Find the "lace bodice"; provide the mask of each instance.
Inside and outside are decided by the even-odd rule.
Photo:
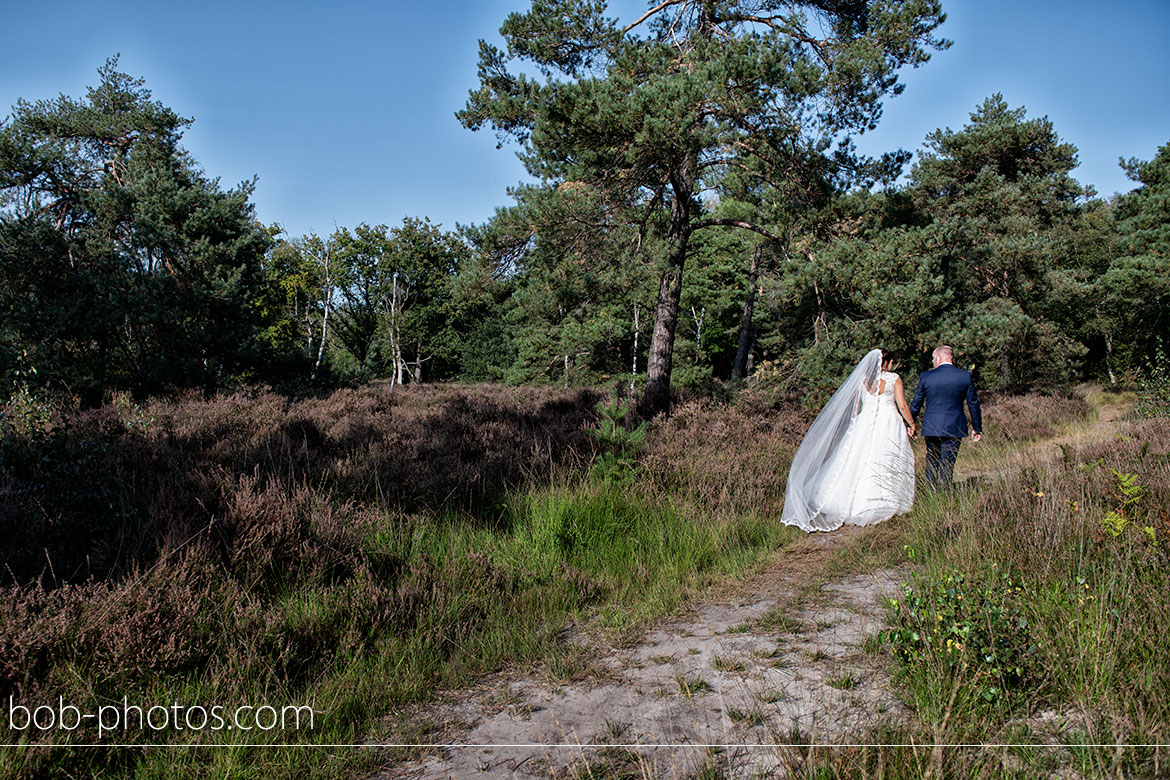
[[[895,384],[899,378],[898,374],[887,371],[881,371],[878,376],[877,382],[871,393],[870,391],[863,396],[863,404],[867,405],[875,402],[879,404],[895,404]]]

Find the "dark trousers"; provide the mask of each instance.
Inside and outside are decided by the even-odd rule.
[[[961,442],[961,438],[925,436],[927,456],[926,471],[925,475],[927,486],[934,489],[947,489],[951,487],[954,467]]]

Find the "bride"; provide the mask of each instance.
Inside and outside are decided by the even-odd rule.
[[[904,396],[903,383],[893,370],[893,359],[885,350],[875,349],[866,355],[814,420],[796,453],[789,473],[782,522],[810,531],[831,531],[844,524],[869,525],[909,511],[914,497],[914,458],[909,439],[915,434],[915,426]]]

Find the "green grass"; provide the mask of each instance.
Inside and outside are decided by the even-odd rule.
[[[700,674],[690,678],[681,675],[674,678],[680,693],[686,697],[691,699],[695,694],[710,692],[715,689]]]
[[[729,718],[732,722],[743,724],[749,727],[753,727],[762,723],[766,720],[766,716],[763,710],[758,706],[754,706],[749,709],[744,710],[734,707],[728,707],[726,711]]]
[[[742,671],[746,668],[744,664],[740,659],[730,656],[725,657],[715,653],[712,660],[712,667],[718,670],[728,672],[737,672]]]
[[[855,687],[858,682],[852,672],[846,672],[839,675],[825,679],[827,684],[832,687],[842,690],[849,690]]]
[[[928,744],[1026,742],[1098,743],[1105,747],[1058,750],[974,751],[942,750],[928,760],[887,763],[891,777],[959,776],[968,777],[1027,777],[1069,764],[1086,776],[1152,776],[1166,767],[1166,752],[1134,746],[1170,741],[1170,667],[1162,650],[1170,624],[1166,594],[1170,592],[1170,523],[1163,508],[1170,497],[1170,458],[1163,454],[1170,427],[1166,422],[1123,423],[1117,437],[1044,463],[1023,458],[1021,470],[990,477],[971,490],[921,497],[910,516],[891,525],[878,551],[846,553],[843,566],[899,558],[915,572],[889,610],[892,630],[866,644],[870,649],[890,653],[897,664],[897,686],[920,720],[903,737]],[[825,760],[820,777],[856,776],[858,757]],[[1080,727],[1078,731],[1053,727],[1054,713]]]
[[[485,673],[511,665],[545,672],[556,679],[572,679],[589,671],[588,650],[567,646],[557,637],[569,623],[587,623],[618,636],[628,636],[716,582],[752,567],[796,534],[755,517],[708,522],[699,511],[665,501],[651,503],[618,486],[583,481],[538,486],[511,496],[499,521],[488,525],[475,518],[452,515],[436,520],[382,526],[368,535],[365,551],[375,560],[401,560],[406,573],[399,587],[408,593],[417,581],[418,602],[412,631],[384,631],[358,651],[340,655],[299,675],[305,684],[273,687],[271,675],[259,683],[247,657],[212,677],[195,673],[183,679],[158,679],[139,695],[140,701],[231,704],[311,704],[319,713],[312,731],[165,733],[175,743],[196,741],[237,747],[134,753],[0,752],[0,775],[49,776],[100,764],[111,776],[172,777],[348,776],[404,754],[382,751],[323,751],[311,745],[363,742],[425,742],[433,739],[414,719],[418,705],[440,690],[465,688]],[[322,584],[304,584],[276,596],[269,614],[292,636],[315,642],[345,628],[358,593]],[[247,747],[287,742],[304,746],[270,751]],[[703,690],[703,681],[697,679],[687,690]]]

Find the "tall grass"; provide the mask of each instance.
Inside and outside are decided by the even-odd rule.
[[[938,745],[962,743],[1059,743],[1071,746],[1065,751],[1003,750],[993,754],[952,749],[937,751],[935,763],[900,776],[926,776],[945,765],[958,776],[1001,777],[1013,766],[1021,777],[1052,766],[1071,766],[1087,776],[1156,776],[1167,769],[1167,750],[1137,746],[1170,742],[1170,666],[1164,658],[1165,638],[1170,630],[1170,566],[1170,423],[1157,420],[1123,425],[1115,439],[1066,453],[1065,459],[994,477],[954,494],[935,495],[918,502],[900,540],[916,572],[890,610],[893,627],[883,638],[899,665],[898,680],[923,723],[924,732],[904,737]]]
[[[91,775],[158,777],[343,776],[386,758],[375,750],[347,753],[342,761],[312,745],[375,741],[426,742],[429,725],[413,717],[415,704],[500,667],[541,665],[549,674],[570,676],[582,669],[575,650],[561,639],[565,626],[583,621],[623,634],[680,605],[692,592],[755,561],[794,535],[758,512],[719,512],[693,490],[661,493],[660,473],[644,469],[632,485],[587,479],[598,394],[491,388],[412,388],[391,395],[367,389],[293,403],[266,393],[133,404],[123,399],[102,409],[6,427],[0,449],[0,530],[10,542],[0,550],[9,580],[0,599],[0,697],[33,706],[62,700],[86,713],[110,703],[257,706],[311,705],[318,713],[312,731],[124,731],[99,737],[94,729],[6,732],[3,738],[30,748],[0,752],[0,774],[19,778]],[[71,744],[112,740],[142,745],[208,742],[220,747],[167,750],[61,749]],[[661,433],[644,455],[677,444]],[[287,742],[303,746],[279,751],[247,748]]]

